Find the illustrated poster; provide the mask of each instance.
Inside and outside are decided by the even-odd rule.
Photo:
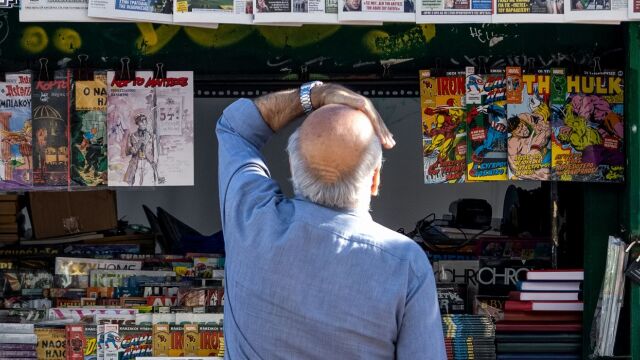
[[[417,4],[416,23],[425,23],[429,24],[436,23],[490,23],[492,18],[492,0],[417,0]]]
[[[420,75],[423,152],[424,178],[425,183],[455,183],[464,182],[466,170],[466,130],[464,101],[465,87],[465,76],[456,76],[428,77],[428,71],[422,70]]]
[[[32,109],[33,180],[33,185],[38,186],[68,186],[69,147],[68,128],[68,100],[68,80],[66,71],[56,71],[52,81],[39,81],[32,78]]]
[[[102,19],[88,16],[88,0],[69,0],[65,1],[47,0],[22,0],[20,4],[19,18],[20,22],[110,22],[113,20]]]
[[[108,156],[109,160],[108,179],[110,186],[190,186],[194,185],[193,111],[193,72],[168,72],[166,79],[153,79],[152,72],[138,72],[133,80],[115,80],[115,71],[108,74],[108,114],[107,118],[108,136]]]
[[[32,185],[32,129],[31,112],[32,108],[31,87],[31,74],[6,74],[6,81],[0,84],[0,151],[1,155],[0,168],[0,189],[5,190],[27,188]]]
[[[509,179],[518,180],[549,180],[551,168],[551,111],[549,105],[551,82],[550,74],[523,74],[519,82],[507,82],[507,89],[513,87],[519,89],[519,100],[507,104],[508,128],[508,153]]]
[[[71,161],[70,170],[71,180],[74,185],[89,186],[107,185],[107,148],[106,117],[107,103],[106,80],[106,72],[95,73],[93,80],[85,81],[75,81],[75,88],[74,110],[71,126]]]
[[[566,77],[566,99],[563,104],[554,104],[553,111],[562,115],[554,117],[552,125],[552,179],[562,181],[611,182],[624,182],[624,88],[622,72],[611,72],[578,76],[572,75]]]
[[[473,68],[468,68],[466,78],[467,138],[467,181],[506,180],[508,176],[507,171],[507,128],[505,82],[504,74],[482,75],[476,75]]]

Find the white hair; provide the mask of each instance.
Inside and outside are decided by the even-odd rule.
[[[382,150],[380,142],[375,136],[363,153],[359,163],[355,168],[346,173],[340,174],[340,178],[334,182],[323,181],[320,176],[310,169],[306,160],[302,155],[300,149],[300,139],[299,128],[289,137],[287,149],[292,175],[292,182],[295,195],[303,197],[315,203],[332,208],[347,209],[356,209],[369,208],[371,193],[371,181],[375,168],[381,166],[382,160]]]

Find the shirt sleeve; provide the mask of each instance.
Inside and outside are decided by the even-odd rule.
[[[420,273],[410,285],[402,321],[396,345],[396,360],[418,359],[423,360],[443,360],[447,359],[444,343],[442,323],[433,272],[426,255],[422,264]]]
[[[235,102],[225,109],[217,124],[216,131],[218,142],[218,169],[219,191],[222,223],[225,230],[228,224],[228,216],[238,216],[245,219],[251,217],[251,213],[265,204],[282,195],[277,183],[271,179],[270,174],[260,151],[273,134],[272,130],[268,127],[254,103],[248,99],[240,99]]]

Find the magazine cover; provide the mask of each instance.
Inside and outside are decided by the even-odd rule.
[[[338,0],[253,0],[254,14],[254,23],[283,23],[283,20],[293,23],[298,22],[308,24],[334,24],[338,23]]]
[[[429,24],[438,23],[490,23],[492,19],[492,0],[418,0],[417,3],[416,23],[420,24],[423,23]]]
[[[624,182],[624,86],[622,72],[617,72],[566,76],[566,98],[563,104],[554,103],[553,111],[559,114],[553,118],[552,147],[552,179],[562,181],[611,182]],[[563,81],[556,76],[556,81]]]
[[[224,350],[223,329],[222,325],[214,324],[199,324],[198,327],[200,339],[200,345],[198,355],[201,356],[224,356]]]
[[[495,11],[492,17],[492,23],[538,23],[542,22],[546,23],[559,22],[564,22],[564,0],[546,0],[542,1],[518,0],[493,0],[493,4]]]
[[[36,350],[38,359],[57,360],[66,360],[65,346],[66,340],[66,332],[64,327],[43,327],[41,328],[36,328],[35,333],[37,337],[37,346]]]
[[[153,324],[153,357],[164,356],[169,356],[170,343],[170,339],[169,324]]]
[[[170,271],[155,271],[147,270],[143,271],[137,270],[91,270],[90,275],[90,287],[135,287],[144,282],[154,283],[163,282],[170,278],[175,277],[177,273]],[[140,278],[137,281],[136,278]]]
[[[107,185],[107,147],[106,116],[107,104],[106,81],[106,72],[95,72],[93,80],[84,81],[76,81],[72,84],[75,88],[74,110],[71,125],[71,157],[70,174],[73,185],[90,186]]]
[[[32,109],[31,84],[31,74],[27,73],[21,74],[6,74],[5,82],[0,83],[0,146],[2,157],[0,163],[0,190],[6,190],[26,188],[32,185],[32,128],[31,113]]]
[[[398,22],[410,22],[412,23],[416,21],[415,6],[415,0],[387,0],[383,1],[375,0],[338,0],[338,18],[340,22],[345,21],[359,21]]]
[[[549,180],[551,169],[551,111],[549,105],[551,82],[551,76],[547,74],[524,74],[516,81],[507,81],[507,90],[511,87],[518,89],[519,100],[507,103],[508,129],[508,153],[509,179],[518,180]]]
[[[145,325],[121,325],[119,328],[119,333],[121,340],[121,344],[119,356],[119,360],[134,360],[141,357],[148,357],[152,356],[152,339],[153,335],[151,326]]]
[[[465,89],[465,76],[446,76],[434,78],[428,76],[428,71],[421,71],[420,75],[423,145],[424,178],[425,184],[438,183],[460,183],[465,181],[466,157],[466,131],[464,99]]]
[[[634,0],[566,0],[564,3],[566,20],[571,21],[619,22],[628,20],[628,2],[633,3]]]
[[[253,17],[253,0],[177,0],[174,2],[173,17],[174,21],[179,22],[202,23],[223,23],[246,24],[251,24]]]
[[[194,186],[193,72],[168,72],[166,79],[154,79],[152,72],[137,72],[135,80],[115,80],[115,72],[109,71],[108,76],[108,111],[107,124],[108,130],[109,186]]]
[[[504,74],[477,75],[473,68],[467,68],[466,83],[467,135],[467,181],[507,180],[508,176],[507,171],[507,130],[505,80]]]
[[[69,147],[68,130],[68,99],[68,90],[69,80],[66,71],[56,71],[52,81],[39,81],[32,78],[32,105],[33,185],[38,186],[68,186]]]

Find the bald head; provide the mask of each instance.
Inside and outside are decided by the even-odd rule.
[[[300,154],[304,159],[309,169],[323,182],[332,183],[339,181],[343,176],[350,174],[360,165],[363,156],[375,138],[375,134],[369,118],[362,112],[343,105],[327,105],[312,113],[303,124],[300,129]]]
[[[345,202],[352,204],[359,196],[358,202],[369,201],[372,175],[381,162],[381,146],[368,117],[362,112],[343,105],[326,105],[313,112],[292,136],[288,148],[290,156],[294,189],[312,200],[317,194],[318,203],[335,207],[347,207],[342,198],[352,198]],[[332,199],[321,200],[328,197]]]

